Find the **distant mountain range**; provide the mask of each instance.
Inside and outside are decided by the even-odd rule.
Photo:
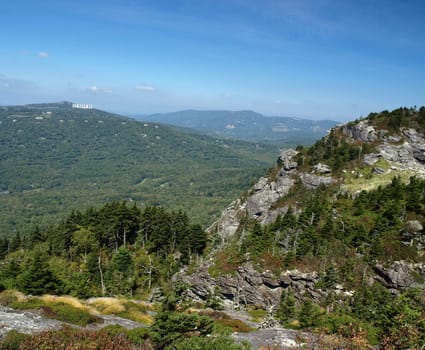
[[[142,122],[129,118],[95,109],[76,109],[68,102],[31,105],[0,107],[0,235],[22,230],[26,226],[55,220],[75,209],[83,209],[89,206],[99,206],[106,202],[120,200],[133,200],[141,204],[159,204],[171,209],[187,211],[197,221],[206,225],[212,223],[220,211],[235,198],[272,163],[279,151],[277,146],[261,145],[240,141],[218,139],[151,122]]]
[[[301,144],[305,145],[309,145],[325,135],[333,127],[339,123],[337,121],[329,120],[314,120],[286,117],[268,117],[252,111],[233,111],[215,110],[207,111],[186,110],[177,112],[150,115],[142,117],[143,119],[166,124],[193,129],[206,134],[220,137],[237,139],[254,142],[279,142],[280,144],[293,145]]]

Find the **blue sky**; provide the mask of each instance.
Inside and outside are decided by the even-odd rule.
[[[401,0],[345,0],[184,0],[60,1],[41,0],[35,1],[5,0],[0,7],[0,105],[67,100],[82,103],[93,103],[95,107],[116,112],[142,114],[190,109],[250,109],[268,115],[275,115],[350,120],[374,111],[425,104],[425,1]]]

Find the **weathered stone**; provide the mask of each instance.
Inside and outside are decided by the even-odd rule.
[[[374,167],[372,170],[373,173],[378,174],[383,174],[385,173],[385,169],[378,167]]]
[[[388,267],[378,264],[375,266],[375,270],[377,273],[376,279],[382,283],[388,288],[395,289],[400,289],[407,288],[413,286],[417,284],[413,275],[414,272],[419,273],[424,269],[423,265],[417,265],[403,261],[395,261],[392,265]]]
[[[286,171],[288,171],[296,168],[299,165],[293,159],[297,154],[298,152],[293,149],[289,149],[284,151],[283,151],[280,155],[278,159],[278,164],[282,165],[283,169]]]
[[[381,157],[381,155],[379,154],[374,154],[370,153],[372,154],[366,154],[363,159],[364,163],[370,166],[374,165]]]
[[[306,187],[311,188],[316,188],[320,186],[321,185],[327,185],[327,186],[332,184],[336,181],[331,177],[327,176],[320,176],[312,174],[302,173],[300,176],[301,181]]]
[[[220,235],[225,240],[234,235],[238,228],[240,223],[240,218],[245,212],[246,204],[239,199],[237,199],[227,208],[223,212],[219,220],[218,220],[212,225],[208,228],[208,232],[212,233],[216,233]]]
[[[331,173],[332,171],[332,169],[327,165],[322,163],[318,163],[313,167],[315,171],[315,172],[323,174]]]
[[[405,227],[409,232],[417,233],[421,231],[423,231],[423,225],[417,220],[409,220],[411,221],[407,221]]]
[[[271,272],[263,272],[261,275],[263,284],[270,288],[276,288],[280,287],[280,283],[279,282]]]
[[[356,124],[351,124],[351,123],[343,125],[341,129],[343,133],[354,140],[366,142],[373,142],[378,140],[378,134],[373,126],[368,125],[366,121],[361,121]]]
[[[425,143],[425,139],[423,135],[418,132],[417,130],[410,128],[406,129],[402,129],[402,134],[405,136],[409,143],[423,144]]]

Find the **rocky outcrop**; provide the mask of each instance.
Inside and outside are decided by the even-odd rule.
[[[400,232],[402,236],[402,239],[404,243],[411,246],[415,245],[418,250],[418,254],[425,254],[425,234],[423,226],[418,220],[411,220],[406,222],[406,223]]]
[[[252,189],[253,194],[249,196],[246,202],[246,206],[247,212],[250,217],[256,216],[257,217],[264,217],[267,212],[270,208],[272,204],[276,202],[281,197],[287,195],[294,183],[294,180],[288,175],[286,171],[281,171],[276,181],[269,182],[267,178],[262,177]]]
[[[234,235],[238,228],[240,223],[240,219],[246,212],[246,204],[240,199],[238,199],[231,203],[231,204],[228,208],[224,210],[219,220],[218,220],[207,230],[211,233],[215,233],[219,235],[224,240],[225,240]]]
[[[332,184],[336,182],[335,181],[332,177],[328,176],[321,176],[307,173],[303,173],[299,175],[300,178],[302,183],[308,188],[313,189],[318,187],[321,185],[325,185],[327,186]]]
[[[367,121],[361,121],[355,124],[351,123],[346,124],[341,127],[342,133],[354,140],[365,142],[373,142],[379,140],[379,134],[372,125],[368,125]]]
[[[234,201],[222,214],[219,220],[212,225],[207,231],[218,234],[225,240],[233,236],[239,227],[240,219],[244,217],[254,218],[264,225],[271,223],[275,220],[278,215],[285,214],[288,209],[285,205],[273,208],[274,204],[281,198],[287,195],[298,178],[309,189],[313,189],[323,185],[327,186],[336,182],[331,176],[324,176],[324,174],[328,174],[332,171],[329,166],[320,163],[315,166],[313,172],[318,173],[302,173],[297,170],[298,163],[294,160],[298,152],[292,149],[282,151],[276,164],[280,167],[274,179],[267,177],[261,177],[250,189],[246,198]]]
[[[424,281],[425,281],[425,264],[415,264],[403,261],[394,261],[391,265],[387,267],[378,263],[375,268],[377,275],[375,279],[382,283],[386,287],[395,291],[406,288],[411,287],[418,286],[425,287]]]
[[[215,278],[211,277],[205,265],[192,275],[188,275],[184,273],[180,274],[177,278],[190,286],[186,293],[187,297],[195,301],[204,301],[209,297],[219,291],[219,296],[227,301],[234,307],[239,307],[239,305],[248,305],[266,309],[279,304],[281,294],[284,289],[292,288],[297,298],[301,300],[305,297],[311,297],[317,300],[323,298],[326,294],[322,291],[315,289],[316,283],[320,280],[318,274],[314,272],[310,273],[301,272],[297,270],[285,271],[278,277],[274,276],[270,271],[259,272],[253,268],[252,264],[248,263],[237,268],[234,274],[219,275]]]
[[[282,166],[283,170],[288,171],[292,170],[297,168],[298,164],[297,163],[294,159],[298,152],[292,149],[288,149],[288,150],[282,152],[279,157],[278,160],[278,164]]]
[[[328,174],[332,172],[332,169],[327,165],[322,163],[318,163],[313,167],[315,172],[317,173],[324,174]]]
[[[379,160],[382,156],[378,153],[370,153],[372,154],[367,154],[365,155],[363,160],[366,165],[373,166],[376,162],[380,161]]]
[[[49,330],[59,329],[65,325],[74,327],[75,328],[82,328],[81,327],[39,315],[38,313],[31,311],[14,310],[8,307],[0,306],[0,339],[12,330],[26,334],[34,334]],[[95,316],[100,319],[100,322],[90,324],[84,327],[83,328],[90,329],[99,329],[111,325],[119,325],[127,329],[132,329],[140,327],[145,327],[146,325],[127,319],[112,315],[103,315],[99,314]]]

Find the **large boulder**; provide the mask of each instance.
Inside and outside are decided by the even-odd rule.
[[[328,176],[321,176],[307,173],[303,173],[299,176],[301,180],[301,181],[305,187],[313,189],[318,187],[321,185],[325,185],[327,186],[332,184],[336,182],[335,181],[332,177]]]
[[[375,270],[377,274],[376,279],[389,289],[398,290],[410,287],[413,287],[421,285],[423,288],[424,284],[419,282],[417,277],[422,275],[421,279],[425,278],[425,265],[421,264],[415,264],[404,261],[394,261],[390,266],[386,266],[379,264],[375,265]]]
[[[368,142],[373,142],[379,140],[379,135],[373,126],[368,125],[366,121],[361,121],[355,124],[349,123],[342,126],[341,129],[344,134],[352,139],[357,141]]]

